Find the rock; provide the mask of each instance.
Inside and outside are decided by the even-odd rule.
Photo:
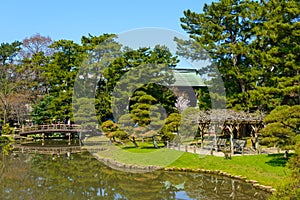
[[[259,182],[255,180],[249,180],[249,182],[253,184],[257,184]]]
[[[270,189],[271,194],[272,193],[276,192],[276,189],[272,188],[273,189]]]

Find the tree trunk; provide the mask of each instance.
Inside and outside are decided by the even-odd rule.
[[[138,145],[135,139],[135,137],[132,137],[131,141],[137,149]]]
[[[152,136],[152,141],[155,148],[158,148],[157,141],[156,143],[155,136]]]

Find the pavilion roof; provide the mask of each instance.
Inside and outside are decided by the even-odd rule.
[[[202,79],[196,72],[196,70],[190,69],[175,69],[173,71],[174,73],[174,77],[175,81],[171,86],[177,86],[185,87],[183,86],[190,87],[205,87],[204,81]]]
[[[195,121],[210,122],[234,122],[232,121],[238,122],[249,123],[254,122],[263,121],[265,114],[260,112],[252,113],[250,113],[242,111],[236,111],[229,109],[210,109],[212,110],[204,111],[199,111],[194,118]]]

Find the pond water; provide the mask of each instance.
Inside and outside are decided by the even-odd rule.
[[[77,154],[73,154],[69,157],[65,155],[58,156],[35,154],[29,154],[13,153],[6,155],[2,152],[0,152],[0,199],[16,200],[20,199],[25,200],[29,199],[42,200],[60,199],[65,200],[106,199],[110,200],[119,199],[138,200],[181,199],[236,199],[240,200],[245,199],[267,199],[268,193],[255,189],[249,184],[236,180],[218,176],[195,173],[171,172],[159,171],[144,173],[133,173],[114,170],[104,165],[87,152]]]

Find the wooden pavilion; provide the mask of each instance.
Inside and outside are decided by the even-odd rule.
[[[215,148],[224,147],[227,141],[224,137],[229,136],[230,150],[231,154],[233,154],[235,149],[238,148],[242,149],[246,145],[245,140],[241,140],[246,137],[251,137],[252,145],[252,149],[256,150],[259,154],[259,139],[260,131],[264,126],[263,122],[264,114],[260,113],[253,113],[237,112],[232,110],[222,109],[214,109],[216,110],[204,111],[200,111],[199,116],[195,116],[195,119],[197,119],[198,129],[198,135],[201,139],[201,147],[203,147],[205,142],[205,136],[210,134],[212,132],[215,136],[214,140]],[[181,92],[187,94],[191,107],[197,107],[197,95],[195,92],[196,89],[207,87],[201,77],[197,73],[196,69],[184,68],[177,68],[173,70],[174,74],[175,82],[170,87],[175,87]]]
[[[260,150],[259,143],[260,130],[264,127],[263,121],[264,115],[261,113],[253,113],[237,112],[232,110],[218,109],[220,110],[201,111],[198,121],[198,130],[201,140],[201,147],[203,147],[205,135],[210,134],[211,130],[215,137],[214,143],[216,148],[219,146],[225,146],[223,136],[229,135],[230,147],[229,145],[231,154],[235,154],[234,153],[235,148],[244,148],[246,144],[245,140],[241,140],[242,138],[247,137],[251,137],[252,144],[252,148],[256,150],[258,154]]]

